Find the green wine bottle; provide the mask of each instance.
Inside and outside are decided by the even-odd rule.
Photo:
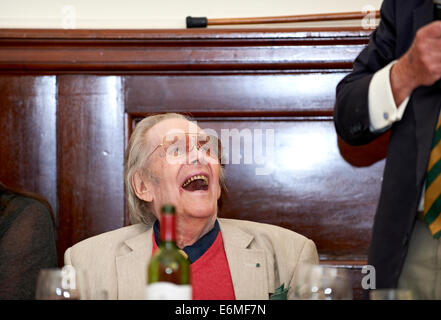
[[[160,244],[158,249],[149,262],[147,270],[147,278],[146,299],[151,300],[192,300],[192,290],[190,280],[190,262],[181,252],[176,243],[176,236],[175,207],[171,205],[165,205],[161,208],[160,227]]]

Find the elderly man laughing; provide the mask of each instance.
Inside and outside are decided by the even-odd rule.
[[[312,241],[292,231],[275,226],[247,221],[218,218],[218,201],[225,190],[223,170],[221,163],[222,150],[216,138],[208,135],[187,118],[178,114],[162,114],[146,118],[137,125],[131,137],[125,156],[125,174],[127,198],[132,225],[87,239],[68,249],[65,254],[65,263],[88,271],[92,299],[100,297],[105,291],[110,299],[143,299],[146,285],[146,268],[159,237],[159,219],[161,205],[170,203],[176,205],[177,219],[177,244],[187,254],[191,264],[191,275],[193,290],[193,299],[217,299],[221,300],[238,299],[268,299],[280,285],[291,286],[287,298],[293,298],[297,266],[302,263],[319,263],[315,245]]]

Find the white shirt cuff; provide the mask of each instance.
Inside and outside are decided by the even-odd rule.
[[[409,96],[402,102],[398,108],[396,106],[392,91],[390,80],[390,71],[392,67],[398,60],[395,60],[382,69],[376,72],[373,77],[369,86],[368,100],[369,100],[368,104],[370,121],[370,132],[382,131],[390,127],[395,122],[401,120],[409,100]]]

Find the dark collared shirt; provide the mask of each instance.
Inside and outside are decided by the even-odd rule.
[[[192,263],[196,261],[209,249],[216,239],[220,230],[219,224],[217,220],[216,220],[213,228],[191,246],[184,247],[183,250],[187,255],[190,262]],[[159,247],[160,241],[160,229],[159,222],[160,221],[156,220],[153,226],[154,234],[155,241],[157,246]]]

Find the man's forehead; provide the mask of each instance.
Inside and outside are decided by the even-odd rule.
[[[147,133],[146,138],[151,149],[162,143],[164,137],[168,135],[175,135],[181,133],[196,133],[202,131],[195,122],[191,122],[185,119],[175,118],[164,120],[154,125]]]
[[[151,138],[155,137],[161,140],[165,136],[170,134],[183,133],[196,133],[201,131],[197,124],[189,121],[185,119],[171,118],[173,119],[167,119],[160,122],[153,126],[149,131],[151,134]]]

